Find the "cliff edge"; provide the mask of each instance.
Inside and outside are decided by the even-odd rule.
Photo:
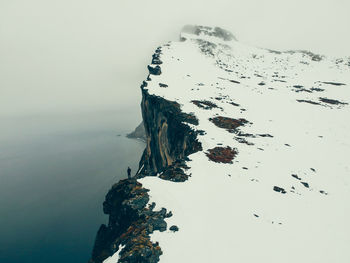
[[[158,262],[172,263],[187,262],[334,262],[345,263],[350,261],[350,229],[348,225],[350,218],[350,209],[346,202],[350,197],[350,125],[348,121],[350,114],[350,58],[331,58],[306,51],[276,51],[243,45],[229,32],[218,27],[186,26],[181,34],[179,42],[170,42],[156,49],[148,69],[150,73],[141,86],[142,98],[141,106],[147,145],[140,162],[139,170],[134,178],[123,180],[114,185],[107,195],[103,211],[110,216],[108,225],[102,225],[98,232],[91,261],[95,263]]]

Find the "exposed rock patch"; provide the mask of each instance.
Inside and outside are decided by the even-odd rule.
[[[169,86],[167,84],[159,83],[159,86],[163,88],[167,88]]]
[[[240,105],[236,103],[231,101],[231,102],[228,103],[232,105],[238,107],[240,106]]]
[[[311,91],[322,92],[325,90],[320,88],[314,88],[314,87],[310,89]]]
[[[252,146],[250,145],[254,145],[255,144],[248,141],[244,138],[239,137],[235,137],[236,138],[234,139],[240,143],[246,144]]]
[[[215,103],[205,100],[200,101],[198,100],[192,100],[191,102],[200,108],[207,109],[205,110],[210,110],[214,108],[219,108]]]
[[[152,64],[154,64],[159,65],[163,63],[160,59],[161,49],[162,48],[158,47],[155,52],[152,56]]]
[[[183,182],[187,180],[190,175],[186,174],[185,171],[185,170],[189,169],[186,164],[184,160],[176,160],[173,164],[165,168],[165,170],[158,176],[162,179],[177,182]]]
[[[226,148],[221,147],[217,147],[208,150],[208,153],[206,153],[207,157],[212,161],[219,163],[232,163],[233,158],[236,156],[237,152],[236,150],[231,148],[232,147],[227,146]]]
[[[148,68],[149,74],[154,75],[160,75],[161,73],[161,69],[159,65],[155,66],[155,67],[148,65]]]
[[[294,174],[290,175],[298,180],[302,180],[301,179],[298,175]]]
[[[317,62],[321,61],[324,57],[323,55],[316,54],[312,52],[305,50],[292,50],[285,52],[291,54],[300,53],[304,55],[302,56],[308,56],[312,61],[316,61]]]
[[[238,119],[235,119],[227,117],[217,116],[219,117],[210,118],[209,120],[214,123],[217,127],[226,129],[227,130],[232,133],[240,126],[244,125],[249,122],[248,121],[242,118]]]
[[[330,85],[339,86],[345,85],[347,84],[335,82],[323,82],[321,83]]]
[[[278,187],[279,186],[275,186],[274,185],[273,190],[280,193],[285,194],[287,193],[284,188]]]
[[[309,188],[309,184],[306,182],[301,182],[301,183],[304,187]]]
[[[349,103],[342,102],[340,101],[335,99],[331,99],[325,98],[320,97],[319,100],[325,103],[335,105],[346,105]]]
[[[175,225],[174,225],[170,227],[169,230],[175,232],[179,231],[179,228]]]
[[[200,51],[204,54],[209,56],[214,57],[214,50],[216,49],[217,45],[211,42],[200,39],[197,40],[197,41]]]
[[[316,105],[322,105],[320,103],[309,100],[305,100],[299,99],[301,100],[297,100],[298,102],[311,104]]]

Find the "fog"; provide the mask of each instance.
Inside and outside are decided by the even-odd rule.
[[[177,40],[179,32],[184,24],[218,25],[231,31],[240,41],[251,45],[281,50],[296,49],[307,49],[318,53],[335,56],[350,56],[349,14],[350,2],[346,0],[296,0],[292,1],[272,0],[246,0],[242,1],[228,0],[205,1],[201,0],[182,0],[174,1],[164,0],[142,1],[118,0],[62,0],[58,1],[40,0],[0,0],[0,115],[50,114],[56,112],[75,112],[131,108],[138,114],[140,97],[139,85],[146,76],[146,66],[154,50],[157,46],[170,40]]]
[[[147,75],[147,66],[156,47],[171,40],[178,40],[181,28],[186,24],[195,24],[219,26],[231,31],[239,41],[251,45],[279,50],[304,49],[331,56],[350,56],[349,14],[350,4],[349,0],[296,0],[292,1],[272,0],[218,0],[214,1],[196,0],[145,0],[0,0],[0,215],[0,261],[10,263],[25,262],[86,262],[89,258],[96,232],[100,224],[106,222],[102,212],[102,202],[110,186],[125,176],[127,165],[137,172],[139,159],[145,146],[142,142],[125,138],[126,134],[139,124],[141,117],[139,104],[141,99],[139,87]]]

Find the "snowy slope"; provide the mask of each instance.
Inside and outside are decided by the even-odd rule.
[[[120,260],[120,255],[119,255],[121,250],[123,249],[123,246],[119,246],[118,251],[111,256],[104,260],[103,262],[106,263],[113,263],[118,262],[119,258]]]
[[[160,262],[170,263],[189,262],[327,262],[350,263],[350,206],[350,105],[350,58],[335,59],[300,51],[279,52],[242,45],[232,37],[231,40],[213,33],[213,29],[201,28],[195,33],[191,28],[181,35],[182,42],[171,42],[163,46],[160,58],[162,62],[160,75],[151,75],[147,88],[149,93],[180,103],[182,112],[192,113],[199,119],[199,125],[190,126],[195,130],[205,131],[198,138],[202,144],[203,150],[189,156],[187,165],[191,168],[185,172],[192,175],[185,183],[179,183],[163,180],[157,177],[146,177],[139,180],[145,188],[150,189],[151,202],[155,202],[158,209],[165,207],[173,213],[172,217],[166,219],[168,226],[177,225],[180,231],[155,232],[150,236],[153,242],[158,241],[163,251]],[[236,153],[231,163],[216,162],[208,158],[209,149],[228,146]],[[218,116],[243,120],[240,127],[229,130],[217,126],[210,119]]]

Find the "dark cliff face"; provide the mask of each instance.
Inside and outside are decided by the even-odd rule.
[[[119,254],[120,258],[118,262],[145,262],[154,263],[159,261],[159,257],[162,253],[159,244],[150,242],[150,235],[154,230],[164,231],[168,228],[164,219],[173,215],[164,208],[159,211],[154,211],[155,204],[147,205],[149,201],[148,191],[135,179],[161,172],[160,179],[182,182],[188,179],[188,175],[184,172],[187,168],[185,161],[188,155],[201,149],[201,145],[197,139],[197,132],[193,131],[186,123],[197,124],[197,119],[192,115],[181,112],[180,105],[175,102],[168,101],[157,96],[149,95],[142,84],[142,114],[147,137],[147,145],[140,162],[140,170],[136,178],[122,180],[113,186],[106,196],[103,206],[104,213],[109,215],[109,223],[100,227],[97,234],[90,263],[100,263],[117,251],[120,245],[125,246]]]
[[[109,215],[109,221],[108,226],[103,224],[98,231],[95,242],[90,263],[101,263],[108,257],[118,251],[120,245],[124,246],[119,253],[120,258],[118,262],[123,263],[134,263],[143,262],[154,263],[159,261],[159,257],[162,253],[158,243],[152,243],[149,236],[154,230],[163,231],[167,230],[167,225],[164,219],[173,215],[164,208],[159,211],[154,211],[155,204],[147,205],[149,199],[148,190],[144,188],[134,179],[126,179],[120,181],[114,185],[107,195],[103,207],[104,213]]]
[[[183,113],[178,103],[166,100],[160,97],[148,94],[146,81],[141,85],[142,95],[141,107],[147,145],[140,162],[139,170],[135,178],[122,180],[115,184],[107,195],[103,207],[104,213],[109,215],[109,224],[101,226],[97,233],[90,263],[100,263],[118,251],[119,245],[123,247],[119,253],[119,263],[157,263],[162,252],[160,244],[151,242],[150,234],[157,230],[162,231],[168,230],[165,218],[172,216],[172,211],[168,212],[165,208],[155,212],[155,203],[148,205],[149,199],[148,191],[136,180],[145,176],[152,176],[161,173],[159,177],[164,180],[182,182],[188,179],[186,162],[187,156],[202,149],[201,145],[197,139],[198,132],[191,129],[188,124],[198,125],[198,121],[194,115]],[[148,67],[151,75],[161,75],[160,63],[161,48],[158,48],[153,56],[156,67]],[[170,226],[169,230],[178,231],[177,226]],[[147,79],[151,80],[150,74]]]
[[[157,96],[150,95],[145,87],[145,83],[141,86],[142,90],[142,101],[141,106],[143,119],[147,137],[147,145],[140,163],[141,174],[152,175],[162,172],[177,161],[182,160],[187,156],[201,149],[201,146],[197,139],[198,132],[193,131],[186,123],[197,125],[198,121],[194,115],[188,114],[182,112],[178,103],[169,101]]]

